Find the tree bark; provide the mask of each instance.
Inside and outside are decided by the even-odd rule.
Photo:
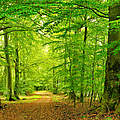
[[[64,48],[65,46],[64,50],[65,48],[64,59],[64,70],[65,74],[64,81],[64,85],[66,85],[67,81],[67,65],[66,67],[67,63],[67,46],[68,48],[67,42],[67,38],[65,38],[65,42],[64,45],[65,43]]]
[[[96,60],[96,55],[97,41],[97,36],[96,38],[95,45],[93,57],[92,70],[92,92],[90,102],[90,107],[92,105],[93,97],[93,95],[95,91],[94,92],[95,81],[94,83],[95,79],[95,74],[94,76],[95,72]]]
[[[8,88],[9,92],[8,90],[9,95],[9,99],[10,101],[13,100],[12,97],[12,76],[11,69],[10,60],[8,48],[8,37],[6,33],[4,36],[4,45],[5,53],[7,64],[8,78]]]
[[[109,27],[108,40],[108,44],[110,44],[113,46],[109,48],[108,47],[107,54],[106,69],[105,82],[104,95],[104,99],[103,99],[106,104],[106,111],[111,110],[115,110],[117,105],[118,103],[119,105],[120,99],[120,77],[118,77],[118,73],[120,76],[120,51],[117,52],[119,53],[114,54],[114,50],[119,46],[120,38],[120,28],[115,28],[116,26],[113,28],[114,23],[116,23],[118,23],[114,21],[118,19],[117,16],[120,16],[120,4],[114,4],[113,6],[109,7],[109,20],[110,22]],[[113,23],[111,23],[112,21]]]
[[[14,94],[17,99],[21,99],[19,97],[19,56],[18,47],[18,43],[17,45],[16,48],[17,46],[16,50],[16,54],[15,67],[15,83]]]
[[[7,76],[7,66],[5,66],[4,69],[4,85],[5,89],[4,94],[6,97],[8,94],[8,89]]]
[[[87,26],[85,26],[85,30],[84,39],[83,46],[84,44],[83,49],[83,57],[82,64],[82,68],[81,79],[82,77],[81,84],[81,89],[80,102],[84,103],[82,102],[84,102],[83,89],[84,88],[83,84],[84,80],[85,68],[85,49],[87,37]],[[87,16],[85,14],[85,22],[87,20]]]
[[[56,94],[57,94],[57,86],[55,74],[54,64],[53,66],[53,93]]]

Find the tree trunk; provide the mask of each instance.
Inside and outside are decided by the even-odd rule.
[[[14,94],[17,99],[21,99],[19,97],[19,56],[18,47],[18,43],[17,45],[16,48],[17,46],[16,50],[16,54],[15,67],[15,83]]]
[[[7,66],[5,66],[4,69],[4,85],[5,89],[4,94],[6,97],[8,94],[8,85],[7,80],[8,82],[7,77]]]
[[[95,73],[96,60],[96,55],[97,41],[97,36],[96,38],[95,44],[94,55],[93,53],[94,57],[93,55],[94,59],[93,57],[92,70],[92,91],[90,103],[90,107],[92,104],[94,91],[95,81],[94,83],[95,79],[94,73],[95,75],[94,71]]]
[[[67,42],[67,38],[65,38],[65,42],[64,45],[65,43],[64,48],[65,46],[64,50],[65,48],[64,59],[64,68],[65,74],[64,81],[64,85],[66,85],[67,81],[67,65],[66,67],[67,63],[67,46],[68,48]]]
[[[57,94],[57,89],[56,80],[55,73],[54,64],[53,66],[53,93],[56,94]]]
[[[69,43],[68,56],[70,64],[69,65],[69,75],[70,79],[69,77],[70,81],[70,91],[69,96],[72,100],[73,98],[74,108],[76,105],[76,98],[74,86],[73,73],[72,74],[73,70],[72,72],[73,64],[72,51],[73,46],[72,45],[71,32],[71,14],[72,14],[70,9],[69,23]]]
[[[82,68],[81,79],[82,77],[81,84],[81,89],[80,102],[84,103],[82,102],[84,102],[83,89],[84,88],[83,84],[84,80],[85,66],[85,49],[87,37],[87,26],[85,26],[85,30],[84,39],[83,46],[84,44],[83,49],[83,55]],[[87,18],[87,17],[86,15],[85,18],[85,22]]]
[[[8,90],[9,95],[9,99],[10,101],[13,100],[12,97],[12,76],[11,69],[10,60],[8,48],[8,37],[6,33],[4,36],[4,44],[5,48],[4,46],[5,52],[5,53],[7,64],[8,78],[8,89],[9,91]]]
[[[114,50],[119,46],[120,36],[120,27],[119,29],[115,28],[112,28],[112,27],[114,24],[115,23],[117,25],[117,22],[114,22],[114,21],[118,19],[117,16],[120,16],[120,4],[114,4],[113,6],[109,8],[109,21],[114,23],[111,23],[110,22],[109,28],[108,39],[108,43],[112,45],[112,47],[108,48],[107,53],[106,69],[105,82],[104,95],[104,99],[103,99],[106,104],[106,111],[111,110],[115,110],[117,105],[120,101],[120,77],[119,78],[118,74],[120,75],[120,50],[118,53],[114,54]]]

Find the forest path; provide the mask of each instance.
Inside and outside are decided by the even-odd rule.
[[[74,114],[80,112],[76,110],[78,109],[74,109],[73,105],[69,105],[63,102],[55,102],[56,98],[56,96],[49,92],[41,92],[37,91],[33,93],[32,96],[38,95],[42,97],[36,99],[29,103],[24,102],[20,103],[7,103],[7,107],[4,108],[6,109],[0,109],[0,120],[80,120],[80,118]],[[58,97],[61,98],[61,97],[62,96]],[[55,100],[52,99],[55,98]],[[25,101],[27,100],[22,100]]]
[[[41,97],[38,98],[33,100],[28,103],[27,102],[26,100],[19,101],[11,102],[7,103],[7,105],[4,109],[0,109],[0,120],[94,120],[98,120],[98,118],[97,116],[97,119],[95,119],[96,114],[92,114],[88,115],[86,114],[82,114],[87,110],[89,106],[88,103],[80,104],[82,103],[77,103],[77,104],[76,108],[74,108],[72,103],[66,102],[61,100],[63,97],[63,95],[53,95],[52,93],[48,92],[41,92],[37,91],[33,93],[31,97],[29,95],[24,97],[28,98],[26,97],[30,97],[30,98],[30,101],[32,96],[34,96],[36,95]],[[100,120],[109,120],[107,119],[103,119],[103,117],[99,119]],[[118,119],[112,119],[115,120],[120,120]]]
[[[33,103],[52,103],[53,94],[50,92],[44,91],[40,92],[42,91],[36,91],[31,95],[38,95],[42,97],[40,98],[39,99],[32,102]]]

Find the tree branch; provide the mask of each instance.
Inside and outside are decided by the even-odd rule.
[[[109,18],[109,16],[104,16],[109,14],[107,14],[102,12],[95,8],[91,8],[86,6],[75,4],[79,7],[82,7],[93,11],[94,13],[100,17]],[[98,14],[100,13],[103,14],[103,15]],[[98,11],[99,13],[97,13]],[[96,13],[96,11],[97,11],[97,12]]]
[[[6,27],[4,28],[0,28],[0,32],[2,30],[5,30],[9,28],[13,28],[11,27]]]
[[[0,34],[0,36],[13,32],[18,31],[31,31],[29,30],[13,30]]]
[[[75,3],[72,4],[77,5],[79,7],[79,9],[81,9],[80,7],[83,7],[83,8],[89,9],[89,10],[92,10],[96,15],[98,15],[99,17],[109,18],[109,14],[107,14],[95,8],[91,8],[83,5],[80,5]],[[63,3],[67,5],[72,5],[70,3],[64,3],[64,2],[42,2],[42,4],[52,4],[52,3],[56,3],[56,4],[63,4]],[[100,15],[99,13],[103,14],[103,15]],[[107,17],[106,15],[108,15]],[[96,12],[96,11],[98,11]],[[98,12],[98,13],[97,12]]]

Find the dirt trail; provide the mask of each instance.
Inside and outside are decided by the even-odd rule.
[[[8,106],[3,109],[0,109],[0,120],[98,120],[98,119],[99,118],[95,119],[96,114],[91,115],[94,117],[86,118],[87,114],[83,114],[81,113],[85,112],[88,107],[88,104],[84,103],[83,106],[81,103],[77,104],[77,106],[75,109],[72,104],[70,104],[63,102],[54,102],[53,99],[53,94],[49,92],[35,92],[35,93],[31,95],[36,95],[41,96],[43,97],[38,98],[30,103],[10,103],[6,105]],[[103,120],[103,117],[99,119],[100,120]],[[112,119],[115,120],[120,120],[118,119]],[[106,120],[105,118],[104,120]]]
[[[38,91],[35,91],[37,92],[33,92],[35,93],[31,95],[38,95],[43,96],[38,100],[31,102],[33,103],[52,103],[52,98],[53,94],[50,92],[42,92],[42,93]]]
[[[16,103],[18,104],[9,103],[5,109],[1,109],[0,112],[0,120],[81,120],[73,115],[75,111],[73,108],[73,107],[66,105],[65,103],[55,102],[52,101],[52,93],[48,92],[42,92],[44,93],[38,92],[36,92],[32,95],[38,95],[42,96],[41,98],[30,103]]]

